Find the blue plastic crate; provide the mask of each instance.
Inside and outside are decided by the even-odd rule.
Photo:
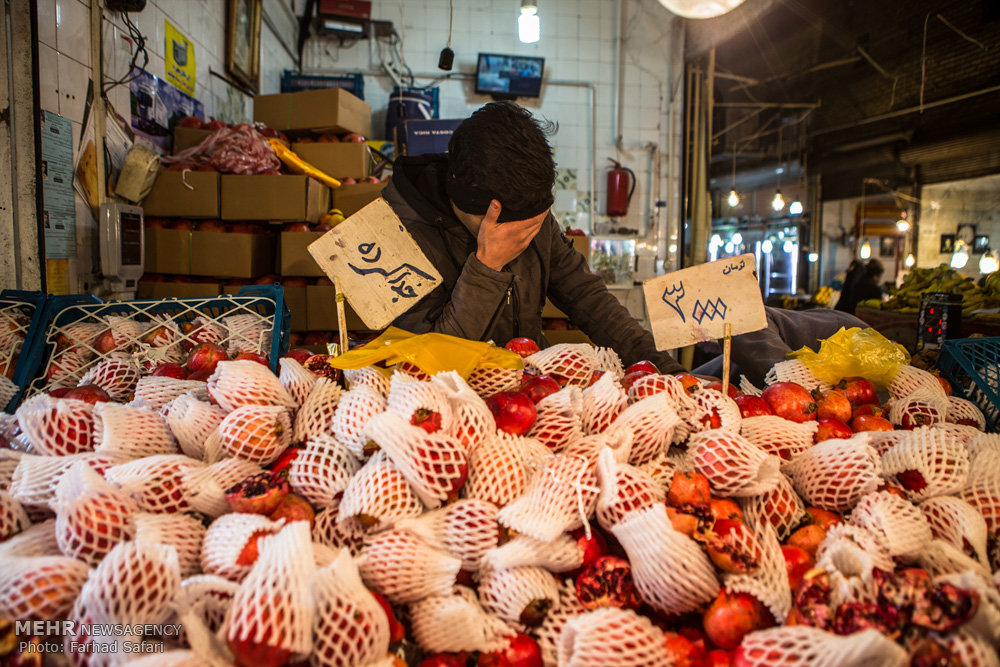
[[[25,397],[51,389],[57,382],[49,377],[51,368],[57,375],[61,368],[77,379],[104,357],[93,345],[97,334],[108,328],[108,318],[119,318],[144,323],[159,319],[182,323],[192,322],[198,317],[223,327],[227,335],[222,344],[237,343],[258,353],[269,349],[271,369],[277,373],[279,357],[287,352],[290,333],[290,316],[280,285],[243,286],[237,295],[223,295],[219,297],[102,302],[94,297],[51,297],[46,311],[44,334],[31,351],[31,380],[25,389]],[[244,316],[238,323],[225,324],[225,317]],[[87,350],[85,361],[73,348]],[[187,338],[188,334],[182,331],[181,338]],[[67,339],[77,343],[67,345]]]
[[[955,395],[973,402],[983,413],[986,419],[988,431],[995,432],[1000,431],[1000,337],[956,339],[943,341],[937,364],[942,373],[951,383]]]
[[[0,349],[0,371],[16,385],[17,390],[6,403],[4,410],[11,413],[17,406],[27,380],[31,378],[28,373],[30,349],[40,330],[39,324],[43,318],[46,296],[40,291],[4,290],[0,293],[0,336],[4,341]]]

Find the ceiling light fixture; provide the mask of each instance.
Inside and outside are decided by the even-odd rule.
[[[540,35],[540,22],[538,14],[537,0],[522,0],[521,5],[520,14],[518,18],[518,37],[520,42],[525,43],[535,43],[539,41]]]
[[[801,202],[795,199],[789,206],[789,215],[800,215],[803,211],[803,206]]]
[[[867,240],[860,246],[859,255],[862,260],[867,260],[871,257],[872,249],[871,245]]]
[[[904,263],[905,268],[912,268],[915,264],[915,256],[911,253],[906,256]]]
[[[814,263],[818,261],[819,257],[819,254],[815,252],[812,252],[808,254],[808,260],[810,263]]]
[[[1000,270],[1000,260],[997,251],[987,251],[982,257],[979,262],[979,269],[981,274],[990,274]]]
[[[904,233],[908,231],[910,227],[910,223],[904,219],[899,219],[896,223],[896,227],[899,232]]]
[[[784,200],[781,194],[780,190],[777,190],[771,202],[772,209],[776,212],[780,212],[784,208],[785,204]]]
[[[730,208],[734,208],[738,206],[740,202],[740,198],[735,188],[736,162],[736,153],[734,149],[733,156],[732,183],[732,188],[728,196],[727,202]]]
[[[962,269],[967,265],[969,258],[968,248],[963,240],[960,239],[955,241],[954,252],[950,261],[950,267],[957,269]]]
[[[704,19],[713,18],[729,12],[744,2],[744,0],[659,0],[660,4],[673,13],[685,18],[696,19]]]

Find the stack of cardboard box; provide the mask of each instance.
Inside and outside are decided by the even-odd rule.
[[[548,299],[547,299],[541,314],[543,321],[543,333],[550,344],[567,343],[590,343],[589,338],[569,321],[567,315],[553,305]],[[574,249],[584,255],[589,264],[590,256],[590,239],[587,235],[568,236],[573,243]]]

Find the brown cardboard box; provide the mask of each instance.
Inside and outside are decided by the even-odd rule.
[[[567,236],[572,241],[575,251],[582,253],[589,263],[590,255],[590,237],[584,236]],[[541,318],[565,318],[568,316],[557,308],[547,299],[541,313]]]
[[[152,189],[142,203],[145,216],[199,218],[219,218],[219,174],[215,172],[172,171],[160,169]]]
[[[291,331],[309,331],[307,313],[307,287],[294,287],[284,286],[283,290],[285,302],[289,310],[291,317]]]
[[[307,292],[307,305],[308,331],[339,331],[335,301],[335,291],[333,286],[311,285],[306,288]],[[355,330],[364,331],[369,329],[351,307],[345,302],[346,325],[349,331]]]
[[[206,138],[212,134],[211,130],[202,129],[179,126],[175,126],[174,132],[173,151],[175,154],[200,143]]]
[[[221,218],[226,220],[316,221],[329,209],[329,189],[317,181],[304,175],[221,175]]]
[[[346,218],[355,213],[379,197],[387,182],[383,181],[377,184],[365,183],[350,185],[343,185],[339,188],[332,190],[332,201],[331,208],[338,208]]]
[[[571,329],[569,330],[543,330],[543,334],[550,345],[565,343],[583,343],[592,344],[591,340],[587,337],[585,333],[580,330]]]
[[[181,282],[148,282],[140,281],[137,291],[137,298],[144,299],[189,298],[204,298],[218,296],[220,292],[220,286],[218,282],[195,283]]]
[[[305,131],[347,133],[355,132],[369,138],[371,131],[371,111],[369,105],[346,90],[338,88],[328,88],[287,93],[257,96],[254,100],[254,120],[283,131]]]
[[[273,234],[252,234],[217,232],[201,232],[195,231],[191,233],[191,275],[210,276],[221,278],[255,278],[272,272],[274,266],[275,250],[275,240]]]
[[[144,268],[146,272],[155,273],[190,275],[191,241],[191,232],[184,230],[154,229],[146,228],[145,233],[145,249]]]
[[[313,143],[293,143],[290,149],[304,160],[336,179],[351,178],[360,179],[369,175],[370,157],[367,144],[358,142],[344,142],[340,143],[320,142]]]
[[[281,276],[319,277],[325,275],[306,248],[310,244],[322,236],[326,232],[281,232],[279,238],[279,247],[277,271]]]

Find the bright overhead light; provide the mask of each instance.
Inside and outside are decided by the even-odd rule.
[[[818,261],[819,257],[819,254],[815,252],[812,252],[808,254],[808,260],[810,263],[814,263]]]
[[[785,204],[784,200],[779,189],[775,194],[772,200],[771,205],[772,209],[776,212],[780,212],[784,208]]]
[[[969,258],[968,250],[964,241],[960,240],[955,242],[955,248],[950,263],[951,268],[962,269],[967,265]]]
[[[910,224],[907,220],[903,219],[899,219],[896,223],[897,230],[902,233],[907,232],[910,228]]]
[[[717,17],[730,11],[744,2],[744,0],[659,0],[660,4],[673,13],[684,18],[697,19],[705,19]]]
[[[996,251],[987,251],[980,260],[979,265],[980,274],[990,274],[1000,270],[1000,260]]]
[[[732,239],[732,243],[737,246],[741,245],[743,242],[743,236],[738,232],[733,234]]]
[[[734,208],[738,206],[740,202],[740,198],[737,192],[733,188],[728,196],[727,202],[730,208]]]
[[[803,211],[803,204],[797,200],[792,202],[789,206],[789,214],[794,215],[800,215]]]
[[[733,243],[729,242],[725,244],[724,249],[727,254],[733,254],[735,247]]]
[[[518,18],[518,37],[520,42],[525,43],[535,43],[539,41],[540,35],[540,22],[538,14],[537,2],[533,0],[522,0],[520,14]]]
[[[713,234],[710,240],[710,246],[718,246],[720,247],[724,244],[719,234]]]
[[[765,239],[761,244],[761,251],[765,253],[770,253],[773,249],[773,243],[769,239]]]
[[[912,268],[915,264],[915,256],[911,253],[907,255],[904,261],[904,266],[907,268]]]
[[[861,259],[866,260],[871,257],[872,249],[870,243],[866,240],[860,247],[859,255]]]
[[[795,248],[795,243],[790,240],[785,240],[782,247],[784,252],[789,254],[793,252]]]

